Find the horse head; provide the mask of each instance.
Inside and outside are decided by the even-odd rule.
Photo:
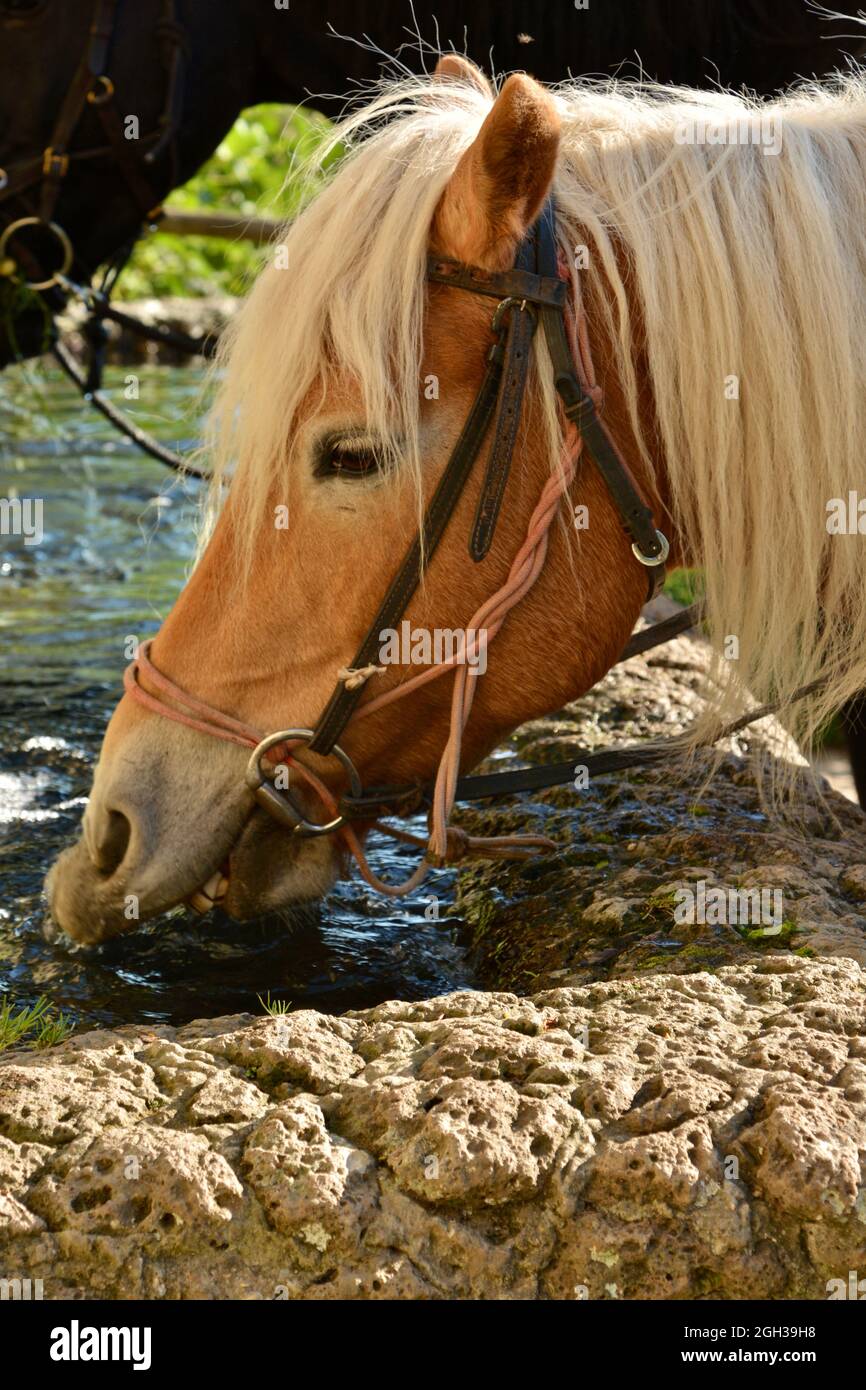
[[[190,898],[219,876],[227,910],[241,918],[324,893],[343,868],[344,835],[306,833],[329,816],[356,768],[361,787],[428,784],[436,767],[447,785],[523,721],[558,708],[590,687],[617,660],[645,596],[648,549],[626,533],[643,497],[683,561],[703,568],[709,633],[717,658],[707,717],[772,698],[805,746],[832,712],[866,686],[866,581],[853,496],[866,429],[866,342],[862,330],[866,250],[866,78],[861,71],[760,104],[731,93],[573,81],[551,92],[524,75],[511,76],[496,94],[465,60],[445,58],[436,79],[396,80],[334,131],[349,153],[282,239],[230,332],[212,429],[214,524],[191,577],[109,722],[80,842],[62,854],[47,883],[54,917],[77,939],[95,941]],[[474,548],[476,521],[500,434],[451,500],[442,537],[398,606],[413,635],[467,629],[506,588],[519,598],[497,629],[484,675],[417,679],[424,650],[371,651],[362,641],[477,413],[492,408],[483,393],[489,367],[504,352],[503,381],[516,367],[514,325],[535,305],[546,330],[525,341],[525,391],[507,445],[512,462],[490,548]],[[285,729],[318,731],[289,739],[297,833],[275,822],[246,780],[250,741]],[[575,362],[588,335],[604,401],[568,401],[539,281],[571,300]],[[515,289],[536,219],[552,193],[561,276],[529,276],[524,298]],[[330,756],[334,737],[319,737],[335,683],[364,682],[350,716],[335,723],[344,760]],[[624,470],[613,488],[593,416],[598,409],[618,457],[629,461],[637,502],[622,507]],[[216,741],[196,707],[230,720],[239,740]],[[466,292],[510,273],[507,301]],[[554,500],[559,517],[540,537],[539,507]],[[564,462],[575,422],[588,448]],[[185,720],[161,718],[159,679],[166,699]],[[506,312],[512,326],[507,348],[498,335]]]
[[[370,135],[290,229],[233,327],[227,381],[217,405],[215,457],[231,452],[236,460],[226,500],[190,580],[152,645],[152,665],[208,704],[262,730],[312,726],[418,528],[419,514],[435,489],[480,387],[491,343],[492,302],[424,278],[429,252],[493,272],[506,271],[550,192],[559,156],[560,116],[555,100],[529,77],[512,76],[495,99],[478,69],[451,57],[440,64],[440,81],[420,86],[414,115]],[[159,718],[126,695],[109,725],[80,842],[59,860],[49,884],[54,916],[73,936],[94,941],[131,925],[123,905],[133,895],[142,918],[188,899],[221,868],[227,868],[226,909],[242,918],[327,891],[342,865],[338,839],[289,836],[256,808],[242,782],[246,757],[237,747]],[[548,558],[535,586],[512,612],[492,646],[462,746],[461,765],[472,766],[521,721],[555,707],[592,685],[620,654],[647,587],[600,478],[587,469],[578,496],[595,519],[580,539],[579,576],[565,582],[574,561],[570,508],[550,530]],[[467,545],[481,484],[479,469],[461,496],[404,617],[414,633],[460,632],[507,575],[542,490],[559,463],[561,425],[550,389],[535,370],[517,429],[508,495],[486,559],[473,563]],[[341,741],[366,786],[428,779],[448,737],[451,695],[447,676],[349,725]],[[380,698],[418,672],[405,650],[374,676],[363,698]],[[299,755],[336,795],[346,783],[341,764],[303,751]],[[637,454],[615,386],[604,404],[608,423]],[[316,796],[302,787],[295,793],[312,821],[323,819]]]

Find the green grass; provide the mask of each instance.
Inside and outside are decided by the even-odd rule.
[[[262,999],[261,995],[257,996],[260,1004],[265,1012],[273,1016],[280,1016],[289,1014],[292,1009],[292,1001],[288,1000],[272,1000],[269,991],[266,999]]]
[[[0,1052],[16,1046],[41,1049],[53,1046],[65,1039],[71,1031],[73,1022],[55,1008],[46,997],[42,996],[33,1004],[17,1006],[5,996],[0,1001]]]

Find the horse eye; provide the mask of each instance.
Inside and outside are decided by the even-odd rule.
[[[343,477],[353,479],[364,477],[378,471],[379,463],[371,445],[363,440],[339,437],[322,442],[316,467],[316,475],[321,478],[330,477]]]

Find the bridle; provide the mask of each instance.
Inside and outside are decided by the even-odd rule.
[[[12,259],[24,273],[23,286],[43,295],[49,309],[55,313],[64,307],[66,278],[77,257],[72,239],[56,218],[56,208],[65,182],[75,166],[112,157],[144,222],[153,222],[161,215],[160,198],[146,171],[167,151],[172,161],[172,179],[176,182],[178,158],[176,141],[182,108],[185,34],[177,19],[175,0],[163,0],[156,31],[162,47],[166,79],[165,100],[157,129],[134,140],[126,139],[123,116],[116,98],[114,82],[106,72],[121,0],[95,0],[86,47],[63,101],[46,148],[40,153],[0,169],[0,266]],[[83,149],[70,148],[78,125],[88,107],[97,114],[107,143]],[[20,233],[37,228],[56,242],[60,262],[54,267],[44,264],[38,252],[24,242]],[[133,243],[121,253],[125,262]],[[19,204],[12,212],[7,205]]]
[[[0,275],[22,272],[21,285],[40,296],[48,318],[54,320],[72,297],[87,310],[80,329],[89,354],[85,370],[57,334],[50,346],[52,356],[86,401],[147,455],[186,477],[206,478],[187,458],[158,441],[114,404],[101,388],[109,334],[106,324],[113,321],[140,338],[192,355],[212,357],[217,341],[215,334],[192,335],[166,325],[151,325],[111,304],[111,295],[138,238],[140,229],[108,261],[96,286],[69,278],[77,259],[72,239],[55,215],[62,186],[77,165],[110,157],[119,169],[143,225],[155,226],[163,216],[159,195],[146,172],[164,152],[170,156],[169,187],[175,187],[181,180],[177,140],[183,109],[186,35],[177,17],[175,0],[163,0],[155,31],[162,47],[166,84],[164,105],[156,130],[132,142],[125,139],[113,80],[107,71],[121,0],[96,0],[87,45],[43,153],[0,170]],[[69,149],[80,119],[88,105],[96,111],[109,143],[93,148]],[[28,229],[48,233],[59,249],[59,264],[49,268],[20,234]],[[12,214],[2,206],[16,199],[19,205]],[[140,160],[132,153],[133,147],[146,149]],[[84,267],[86,282],[94,268]]]
[[[662,586],[669,545],[599,414],[602,392],[595,379],[579,280],[557,248],[553,203],[551,199],[519,248],[513,269],[495,273],[435,255],[428,258],[427,280],[496,300],[485,372],[478,392],[414,539],[349,667],[339,671],[336,686],[314,729],[290,727],[268,735],[218,710],[179,687],[153,665],[146,642],[123,674],[126,693],[145,708],[197,731],[252,749],[244,781],[257,804],[284,829],[299,837],[339,835],[371,888],[398,897],[420,885],[431,865],[451,864],[468,854],[519,859],[557,848],[549,838],[539,835],[471,836],[448,822],[455,802],[483,800],[574,784],[576,768],[592,777],[670,759],[690,745],[678,737],[592,752],[575,750],[567,761],[501,772],[460,776],[461,742],[478,682],[468,675],[468,662],[492,641],[510,610],[529,592],[544,567],[550,528],[573,479],[585,444],[609,491],[637,562],[647,569],[649,598]],[[493,424],[493,435],[469,541],[470,556],[480,564],[488,553],[506,489],[528,377],[533,336],[541,326],[565,423],[559,466],[545,484],[507,578],[471,618],[466,630],[478,634],[458,658],[446,660],[361,703],[368,680],[382,668],[375,665],[382,629],[397,627],[452,517]],[[354,763],[337,741],[347,727],[448,672],[454,675],[449,736],[433,784],[364,789]],[[426,851],[423,860],[404,883],[388,884],[371,870],[354,827],[358,821]],[[619,661],[651,650],[700,623],[704,606],[700,602],[632,637]],[[312,823],[275,777],[283,760],[320,799],[330,819]],[[290,755],[299,746],[338,760],[348,779],[348,790],[338,797],[308,766]],[[782,700],[755,707],[711,732],[701,743],[707,748],[780,710]],[[427,808],[432,828],[427,841],[379,820],[382,815],[405,816]],[[788,704],[815,693],[826,682],[821,678],[795,690],[784,703]]]
[[[426,861],[404,885],[387,885],[365,871],[368,882],[388,893],[406,892],[423,879],[429,862],[449,862],[456,834],[447,821],[456,798],[499,795],[497,778],[509,777],[507,791],[535,786],[530,774],[552,769],[460,779],[460,741],[470,710],[476,682],[467,679],[467,661],[492,640],[510,609],[525,596],[544,567],[550,527],[570,484],[585,442],[602,475],[639,563],[647,569],[651,598],[663,583],[669,545],[599,414],[601,391],[596,385],[578,282],[572,280],[557,249],[553,204],[550,200],[518,249],[513,269],[494,273],[438,255],[428,258],[427,280],[498,301],[491,318],[492,340],[481,385],[416,535],[349,667],[341,670],[334,690],[314,729],[288,728],[266,736],[184,692],[153,666],[145,643],[123,677],[126,691],[144,707],[212,736],[254,747],[245,780],[257,803],[283,827],[302,837],[341,833],[363,869],[367,867],[351,821],[376,821],[385,813],[407,814],[431,800],[433,825]],[[533,338],[539,326],[543,332],[566,425],[560,468],[545,485],[505,584],[474,615],[469,629],[480,634],[462,662],[446,661],[359,705],[381,644],[380,632],[398,625],[452,517],[492,426],[493,435],[469,542],[472,561],[482,563],[489,551],[506,489],[528,378]],[[346,726],[453,668],[455,675],[450,734],[433,790],[416,786],[364,791],[354,765],[338,742]],[[315,791],[332,816],[326,823],[311,822],[262,765],[300,744],[319,756],[335,755],[349,778],[349,792],[338,801],[307,766],[290,757],[286,760]],[[460,849],[520,855],[552,846],[543,836],[515,836],[486,841],[463,837]],[[159,695],[151,694],[139,681],[142,674]],[[569,305],[569,288],[574,286],[575,307]]]

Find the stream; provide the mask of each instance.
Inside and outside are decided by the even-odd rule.
[[[218,911],[202,918],[181,907],[99,947],[83,947],[47,932],[43,876],[60,850],[76,836],[107,718],[120,696],[125,637],[153,635],[175,598],[191,565],[199,484],[181,480],[116,434],[109,423],[85,405],[57,370],[38,363],[9,369],[0,376],[0,498],[42,499],[43,540],[29,546],[20,535],[0,534],[0,993],[23,1005],[45,995],[77,1026],[148,1022],[172,1023],[242,1011],[261,1012],[260,997],[334,1013],[395,998],[418,999],[473,985],[456,922],[443,902],[441,921],[427,921],[424,897],[396,903],[373,895],[359,879],[342,881],[324,902],[248,923],[237,923]],[[197,437],[202,404],[198,369],[136,366],[141,398],[127,403],[122,390],[131,368],[109,368],[106,384],[114,399],[163,442],[183,449]],[[418,851],[380,839],[373,842],[375,866],[388,877],[407,875]],[[441,900],[450,880],[440,875],[435,888]]]

